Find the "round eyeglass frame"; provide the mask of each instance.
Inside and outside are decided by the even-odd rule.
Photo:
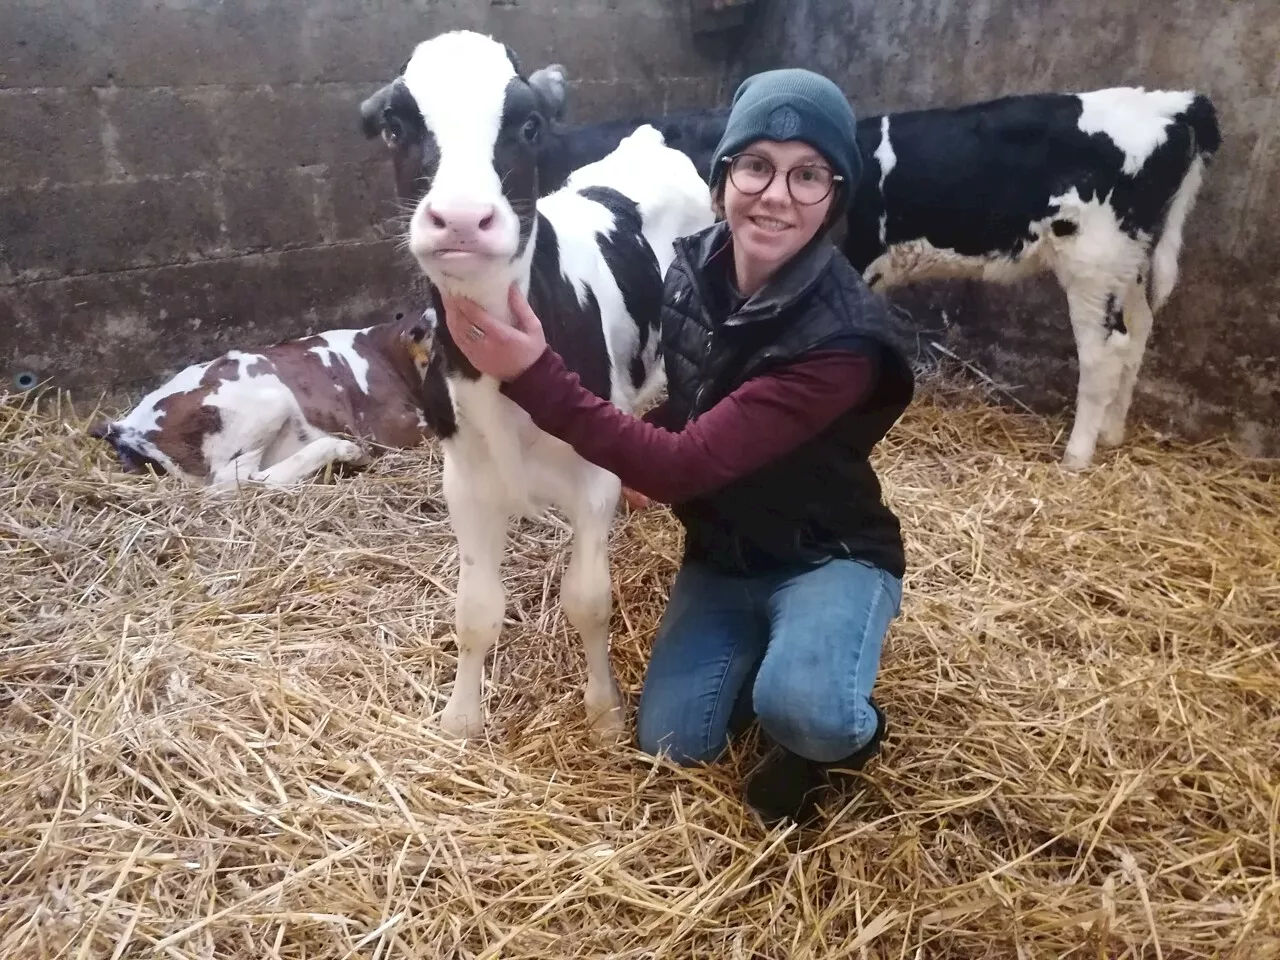
[[[726,164],[728,178],[743,195],[754,196],[761,194],[769,188],[779,171],[778,167],[769,158],[757,153],[742,152],[732,155],[721,156],[720,162]],[[739,186],[733,175],[733,167],[736,160],[748,157],[767,163],[771,170],[770,176],[760,188],[755,190],[746,190]],[[796,203],[803,206],[812,206],[822,202],[834,191],[836,184],[843,182],[845,178],[839,174],[832,172],[831,181],[823,195],[813,200],[801,200],[797,197],[791,181],[791,174],[795,171],[815,166],[812,164],[803,164],[786,169],[786,183],[789,196]]]

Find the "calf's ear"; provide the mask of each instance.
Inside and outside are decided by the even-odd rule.
[[[558,63],[543,67],[530,75],[528,82],[543,104],[544,113],[548,120],[559,122],[563,120],[566,106],[567,80],[567,71],[563,65]]]
[[[435,319],[434,310],[428,310],[422,319],[406,330],[401,333],[401,338],[412,360],[421,370],[425,370],[430,361],[433,344],[431,334]]]
[[[523,76],[523,71],[518,57],[513,48],[508,44],[504,43],[503,46],[507,57],[517,76]]]
[[[90,426],[87,431],[88,436],[95,439],[102,440],[107,440],[111,437],[113,428],[110,420],[106,419],[99,419]]]
[[[394,82],[385,86],[370,96],[361,103],[360,108],[361,129],[367,140],[378,136],[382,131],[384,123],[384,112],[391,102],[394,89]]]

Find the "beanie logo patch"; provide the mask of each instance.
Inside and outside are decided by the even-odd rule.
[[[797,111],[791,105],[780,105],[770,112],[766,124],[767,133],[772,138],[779,140],[791,140],[801,129],[801,119]]]

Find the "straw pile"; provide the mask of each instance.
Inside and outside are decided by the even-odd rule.
[[[711,769],[682,771],[623,746],[595,746],[581,718],[582,659],[555,600],[567,537],[563,526],[526,524],[511,534],[509,621],[487,677],[490,742],[461,747],[438,737],[433,721],[453,676],[450,603],[457,568],[432,449],[388,457],[362,476],[293,493],[248,492],[220,498],[121,474],[80,431],[88,418],[63,407],[0,406],[0,770],[0,956],[7,958],[519,958],[1280,957],[1280,481],[1218,447],[1183,448],[1145,432],[1081,477],[1058,469],[1063,423],[996,409],[970,388],[931,384],[878,456],[887,491],[911,540],[905,607],[887,642],[878,695],[893,724],[884,753],[811,831],[764,830],[736,799],[749,748]],[[679,530],[665,511],[620,517],[615,535],[615,662],[632,705],[679,550]]]

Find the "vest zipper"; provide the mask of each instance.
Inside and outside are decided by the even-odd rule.
[[[701,412],[699,407],[707,389],[706,377],[713,353],[715,331],[713,326],[709,332],[707,342],[698,375],[699,386],[695,393],[693,405],[693,411],[695,415]]]

